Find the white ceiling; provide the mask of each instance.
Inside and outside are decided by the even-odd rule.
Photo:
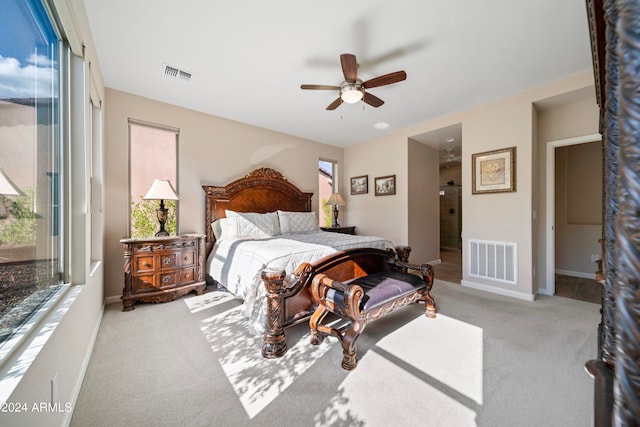
[[[438,117],[592,68],[585,0],[406,0],[382,1],[366,0],[309,2],[301,0],[183,0],[84,0],[106,86],[187,108],[312,140],[342,147],[369,140]],[[338,85],[344,80],[338,59],[341,53],[355,53],[360,66],[358,74],[362,80],[405,69],[408,80],[369,91],[386,102],[377,109],[362,103],[342,105],[332,112],[324,109],[339,95],[331,91],[301,91],[300,84]],[[163,63],[193,73],[189,84],[162,77]],[[423,142],[442,148],[434,138],[425,137]],[[378,130],[373,125],[380,122],[388,123],[388,129]]]

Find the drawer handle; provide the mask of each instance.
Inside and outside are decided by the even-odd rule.
[[[165,276],[164,278],[163,276],[162,282],[166,284],[174,282],[173,281],[173,280],[171,276]]]
[[[190,274],[188,273],[186,273],[184,277],[188,279],[189,277],[190,279]]]
[[[149,267],[153,266],[151,264],[147,262],[143,262],[143,266],[145,267]]]
[[[163,260],[163,264],[165,265],[169,265],[173,263],[173,259],[171,258],[166,258]]]

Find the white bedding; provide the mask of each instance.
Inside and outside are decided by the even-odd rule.
[[[293,282],[293,272],[302,262],[312,262],[341,250],[362,247],[370,247],[382,249],[393,248],[392,242],[378,237],[346,234],[319,231],[313,233],[280,235],[271,237],[225,238],[216,242],[207,262],[207,268],[210,276],[237,297],[244,300],[244,315],[249,318],[251,333],[260,334],[264,332],[266,321],[266,305],[265,288],[260,276],[264,268],[284,269],[286,273],[285,284],[289,287]]]

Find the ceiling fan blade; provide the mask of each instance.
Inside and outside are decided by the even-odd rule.
[[[327,110],[334,110],[343,103],[343,100],[339,97],[329,105],[326,109]]]
[[[384,101],[377,97],[367,92],[364,92],[364,94],[363,101],[368,104],[376,108],[384,104]]]
[[[398,71],[391,73],[387,74],[368,80],[363,83],[363,87],[367,89],[391,84],[401,81],[405,80],[407,76],[405,71]]]
[[[340,88],[339,86],[325,85],[306,84],[302,84],[300,89],[309,90],[339,90]]]
[[[340,56],[341,64],[342,68],[345,79],[346,82],[351,83],[355,83],[357,79],[357,63],[355,55],[351,54],[343,54]]]

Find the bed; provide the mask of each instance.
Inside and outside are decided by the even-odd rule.
[[[311,263],[345,249],[364,247],[394,250],[392,243],[380,237],[333,233],[319,230],[317,218],[311,209],[312,193],[303,192],[283,177],[282,173],[269,168],[260,168],[224,186],[202,186],[206,196],[205,211],[207,267],[208,281],[225,289],[244,302],[243,310],[253,334],[265,334],[265,343],[273,339],[271,331],[281,331],[285,327],[307,320],[314,311],[314,304],[308,290],[294,273],[301,263]]]

